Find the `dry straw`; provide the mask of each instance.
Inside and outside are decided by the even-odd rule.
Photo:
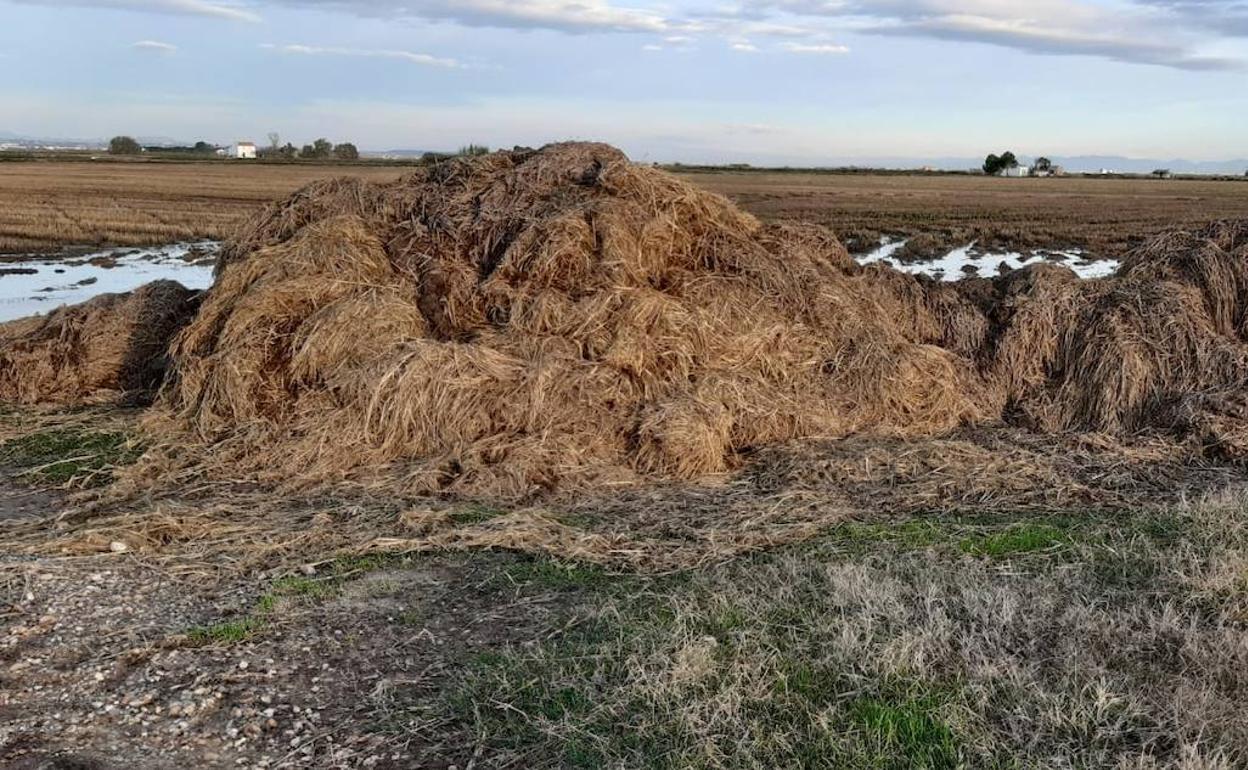
[[[997,396],[977,376],[973,362],[929,343],[961,329],[956,311],[923,319],[923,339],[897,322],[896,300],[861,273],[832,234],[817,226],[765,226],[727,201],[656,170],[632,165],[620,152],[602,145],[570,144],[447,162],[388,185],[336,180],[313,186],[267,211],[228,249],[204,309],[173,345],[176,372],[151,428],[177,443],[192,435],[215,451],[195,454],[192,461],[225,472],[316,482],[373,473],[385,466],[401,474],[406,491],[455,493],[515,499],[562,487],[654,476],[693,478],[732,469],[745,449],[800,437],[874,430],[925,435],[991,416]],[[927,312],[922,290],[915,286],[916,316]]]
[[[1227,457],[1247,446],[1242,398],[1248,354],[1248,226],[1229,224],[1165,236],[1137,251],[1112,280],[1079,281],[1065,268],[1032,268],[999,278],[940,284],[880,266],[859,267],[829,231],[810,225],[764,225],[729,202],[656,169],[637,166],[605,144],[565,144],[438,163],[392,183],[333,180],[312,185],[258,216],[224,251],[216,284],[171,348],[174,370],[146,427],[158,446],[129,481],[139,483],[165,472],[310,485],[351,479],[391,484],[404,491],[520,500],[553,491],[654,477],[693,479],[732,470],[754,449],[802,438],[942,436],[964,426],[1009,423],[1047,432],[1166,433],[1192,437]],[[31,381],[4,397],[38,398],[41,386]],[[74,389],[57,383],[46,390],[53,397]]]
[[[105,294],[79,305],[60,308],[46,315],[0,325],[0,401],[27,404],[65,404],[124,402],[148,398],[164,379],[170,340],[191,319],[198,305],[198,294],[172,281],[157,281],[128,294]]]

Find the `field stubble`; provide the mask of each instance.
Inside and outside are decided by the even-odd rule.
[[[1172,180],[1072,177],[1037,179],[1010,179],[975,176],[726,172],[722,173],[688,173],[683,176],[697,185],[728,196],[763,219],[789,218],[819,223],[834,229],[852,251],[864,251],[878,243],[880,236],[929,234],[946,251],[976,240],[984,248],[1019,250],[1077,247],[1103,259],[1119,259],[1133,246],[1166,229],[1196,227],[1216,218],[1242,218],[1248,210],[1248,182],[1183,179]]]
[[[1026,180],[945,175],[891,175],[725,171],[683,173],[684,179],[727,196],[764,220],[795,219],[831,226],[853,250],[866,250],[883,235],[928,234],[950,249],[978,239],[983,246],[1017,250],[1080,246],[1103,258],[1118,258],[1131,246],[1167,228],[1194,226],[1216,218],[1243,216],[1248,210],[1248,183],[1208,180],[1095,179],[1078,177]],[[0,164],[0,252],[45,251],[71,245],[152,245],[198,238],[227,239],[265,204],[317,179],[339,175],[378,180],[395,178],[412,170],[396,166],[253,165],[226,163],[15,162]]]
[[[393,178],[402,171],[393,167],[354,166],[336,169],[318,165],[244,166],[223,163],[169,164],[106,162],[14,162],[0,164],[0,253],[47,251],[67,246],[144,246],[196,239],[222,239],[230,236],[239,225],[266,203],[316,179],[338,173],[375,179]]]

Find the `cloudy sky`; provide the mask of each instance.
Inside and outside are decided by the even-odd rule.
[[[270,130],[298,144],[322,135],[373,150],[451,148],[470,141],[498,147],[584,137],[614,142],[640,160],[838,162],[853,158],[974,156],[1009,147],[1022,154],[1101,154],[1212,159],[1248,156],[1248,0],[313,0],[0,0],[0,130],[25,135],[92,138],[124,133],[226,143],[242,138],[263,141]]]

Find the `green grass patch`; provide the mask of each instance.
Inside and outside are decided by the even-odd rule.
[[[193,628],[186,633],[193,646],[226,645],[238,644],[248,639],[260,630],[264,621],[259,617],[250,616],[239,620],[221,622],[207,626]]]
[[[399,612],[395,619],[401,625],[415,628],[420,627],[425,623],[426,617],[423,612],[413,609],[406,609]]]
[[[199,646],[215,644],[227,645],[240,643],[263,631],[285,601],[315,604],[335,598],[341,594],[346,583],[361,574],[390,566],[408,558],[383,555],[343,558],[330,563],[325,577],[287,576],[275,580],[268,591],[259,597],[248,614],[244,618],[191,629],[186,633],[193,645]]]
[[[143,452],[141,445],[130,436],[121,432],[95,431],[76,429],[57,429],[38,432],[10,440],[0,446],[0,462],[23,470],[22,477],[34,482],[58,485],[76,483],[85,486],[101,485],[110,481],[112,469],[135,462]]]
[[[281,578],[274,582],[271,593],[262,598],[261,602],[269,596],[302,598],[314,601],[319,601],[335,597],[341,592],[341,583],[333,579],[319,579],[295,576]]]
[[[885,545],[903,550],[918,550],[950,542],[954,536],[956,523],[938,519],[913,519],[901,522],[869,523],[850,522],[832,529],[821,544],[847,550],[854,553],[861,553],[881,545]]]
[[[499,508],[478,504],[473,504],[452,510],[449,515],[452,522],[462,526],[481,524],[504,515],[508,512]]]
[[[1057,550],[1070,544],[1071,540],[1070,536],[1065,530],[1046,523],[1024,523],[1012,526],[1003,531],[960,540],[959,547],[963,552],[978,556],[1001,558],[1013,555],[1049,550]]]
[[[779,694],[789,699],[799,702],[805,707],[817,708],[835,701],[842,691],[841,680],[836,671],[830,669],[825,666],[802,660],[788,659],[781,665],[781,672],[776,683],[776,689]]]
[[[542,557],[535,557],[524,559],[505,568],[503,574],[506,580],[513,584],[542,590],[563,591],[578,589],[594,589],[603,588],[611,582],[611,575],[600,567],[594,565],[563,562]]]
[[[923,768],[929,770],[944,770],[958,767],[960,757],[959,746],[954,731],[938,717],[939,700],[931,695],[899,699],[879,698],[864,698],[854,701],[849,709],[850,720],[862,734],[870,760],[867,766],[879,768]]]

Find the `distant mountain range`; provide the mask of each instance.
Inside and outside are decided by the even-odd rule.
[[[0,131],[0,143],[14,144],[26,147],[70,147],[88,149],[101,149],[107,147],[109,141],[105,139],[92,139],[57,137],[43,137],[24,135],[6,131]],[[186,144],[165,136],[139,136],[135,139],[143,146],[175,146]]]
[[[74,139],[59,137],[33,137],[0,130],[0,144],[12,144],[30,148],[47,147],[60,147],[90,149],[101,148],[107,145],[106,141]]]

